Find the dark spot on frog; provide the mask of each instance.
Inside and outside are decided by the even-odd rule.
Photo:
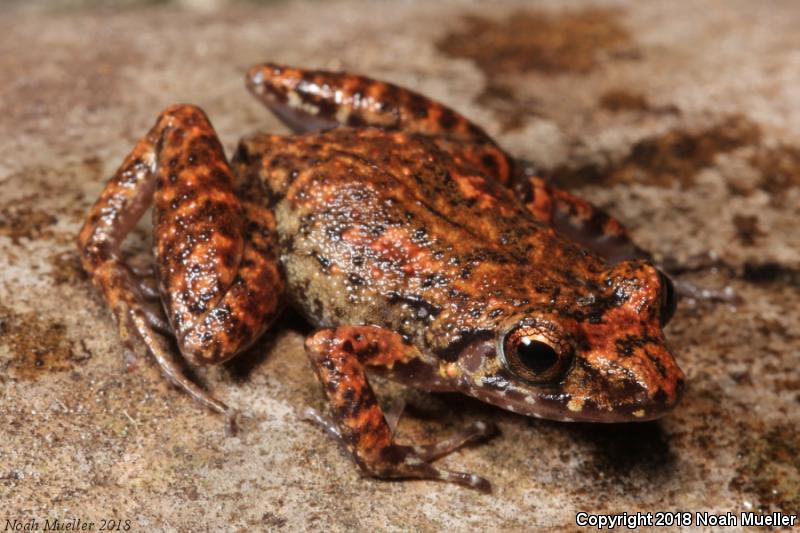
[[[357,128],[367,126],[362,116],[356,113],[348,115],[347,121],[347,125],[351,127]]]
[[[479,347],[482,342],[493,340],[495,336],[494,332],[482,330],[468,331],[461,331],[454,341],[450,343],[442,349],[437,350],[436,354],[442,359],[449,362],[453,362],[457,360],[461,354],[475,347]],[[489,356],[493,356],[495,350],[492,350]]]
[[[364,278],[356,274],[352,273],[350,273],[347,277],[347,281],[350,285],[355,286],[360,286],[365,284],[365,282]]]
[[[322,271],[327,273],[329,270],[332,264],[331,260],[322,255],[318,251],[314,251],[309,254],[319,263],[322,268]]]
[[[640,336],[629,335],[617,339],[615,343],[617,354],[623,357],[629,357],[634,354],[635,349],[640,348],[646,344],[646,341]]]
[[[451,130],[455,125],[457,121],[456,117],[453,111],[449,108],[443,108],[439,117],[438,120],[439,125],[445,130]]]
[[[347,403],[351,403],[354,399],[356,395],[356,392],[353,388],[349,387],[345,389],[345,390],[342,394],[343,400]]]
[[[419,119],[425,119],[428,115],[428,103],[426,99],[417,94],[412,94],[410,98],[408,103],[411,111],[414,116]]]
[[[797,427],[791,424],[779,424],[760,431],[750,429],[741,433],[743,437],[740,445],[739,460],[736,477],[731,480],[730,485],[732,489],[754,494],[758,499],[758,511],[764,512],[779,511],[786,513],[796,513],[800,505],[800,432]]]
[[[585,74],[598,65],[602,57],[633,57],[637,55],[628,32],[620,22],[620,13],[612,10],[587,9],[585,10],[550,14],[542,11],[518,11],[502,20],[471,16],[464,18],[464,28],[450,33],[437,42],[437,49],[453,57],[473,59],[489,78],[504,74],[536,71],[551,74],[568,72]]]
[[[645,349],[644,352],[649,361],[653,364],[660,375],[664,378],[668,375],[666,370],[663,364],[659,358],[655,356],[649,351]]]
[[[436,317],[441,311],[440,307],[426,300],[422,297],[417,295],[404,295],[392,292],[387,295],[388,300],[388,304],[393,305],[399,303],[407,305],[408,307],[416,312],[416,317],[423,319]]]
[[[66,327],[63,323],[46,321],[38,313],[32,312],[19,313],[10,308],[0,304],[0,343],[7,346],[13,357],[1,366],[2,374],[7,374],[13,378],[30,380],[38,378],[43,371],[62,371],[72,369],[73,363],[82,362],[92,356],[83,341],[72,341],[67,335]]]

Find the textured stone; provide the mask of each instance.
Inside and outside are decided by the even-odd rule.
[[[574,526],[575,512],[799,510],[800,502],[800,369],[800,231],[800,13],[793,2],[574,2],[566,13],[559,2],[386,2],[232,3],[204,1],[146,5],[117,13],[83,2],[9,2],[0,9],[0,389],[0,520],[37,518],[130,519],[135,530],[303,529],[352,530],[470,530],[478,528],[561,530]],[[384,399],[402,395],[411,404],[399,430],[403,439],[433,439],[475,419],[496,419],[503,433],[488,443],[453,454],[442,462],[492,479],[495,492],[489,496],[434,482],[383,482],[364,479],[322,430],[298,418],[303,406],[323,407],[321,394],[301,350],[307,328],[297,316],[284,319],[255,349],[228,367],[197,371],[202,382],[243,412],[242,432],[226,438],[222,421],[167,384],[142,351],[136,371],[124,372],[120,345],[109,313],[80,270],[72,240],[108,175],[166,105],[184,100],[206,108],[229,153],[240,135],[257,130],[285,130],[243,90],[243,72],[250,64],[266,60],[304,66],[349,69],[400,83],[445,101],[486,127],[514,153],[618,215],[641,242],[666,262],[685,266],[683,278],[709,288],[732,287],[742,300],[740,305],[683,301],[666,334],[688,378],[688,390],[678,410],[659,422],[625,425],[566,424],[528,419],[455,396],[427,395],[384,383],[378,387]],[[125,245],[133,256],[148,253],[148,216]]]

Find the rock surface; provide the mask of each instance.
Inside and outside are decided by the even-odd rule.
[[[88,1],[58,4],[11,2],[0,8],[0,395],[0,521],[37,519],[130,520],[133,530],[377,530],[574,530],[576,512],[797,510],[800,504],[800,123],[800,11],[792,0],[764,2],[573,2],[565,12],[561,3],[520,1],[363,3],[348,1],[289,3],[153,2],[113,13]],[[490,130],[510,151],[533,162],[546,175],[606,207],[628,225],[640,243],[683,271],[682,278],[707,288],[732,287],[741,304],[683,301],[666,332],[689,381],[682,405],[662,421],[628,425],[565,424],[528,419],[457,397],[427,395],[382,383],[383,397],[404,396],[410,406],[399,430],[404,439],[433,439],[475,419],[496,419],[502,435],[442,460],[449,467],[485,475],[495,483],[492,496],[432,482],[383,482],[364,479],[322,430],[298,419],[303,406],[323,407],[321,395],[301,349],[306,327],[298,317],[287,317],[251,352],[227,367],[198,372],[198,378],[242,411],[242,431],[227,438],[220,420],[168,385],[143,351],[134,372],[124,372],[122,349],[108,311],[79,268],[73,241],[83,216],[118,163],[165,105],[186,100],[206,109],[230,152],[239,136],[255,130],[285,131],[244,92],[242,78],[246,66],[268,59],[289,64],[358,71],[406,85],[448,103]],[[125,245],[132,255],[146,254],[149,230],[145,219]]]

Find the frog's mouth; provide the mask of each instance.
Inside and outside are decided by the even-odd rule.
[[[684,386],[684,375],[659,338],[653,337],[646,343],[634,343],[625,357],[619,357],[614,352],[604,349],[575,354],[572,364],[561,377],[554,381],[536,383],[517,373],[498,353],[497,344],[490,338],[476,340],[461,350],[457,363],[445,363],[440,372],[454,387],[463,393],[512,412],[528,416],[560,421],[599,422],[621,422],[653,420],[670,412],[679,402]]]
[[[454,379],[456,388],[465,394],[512,412],[528,416],[560,421],[577,422],[601,422],[608,423],[652,420],[662,417],[673,409],[679,401],[684,387],[683,375],[677,365],[670,367],[667,376],[660,380],[639,376],[622,367],[617,367],[613,370],[598,365],[596,361],[578,356],[569,372],[558,383],[536,384],[525,381],[500,364],[498,359],[489,354],[491,348],[488,344],[473,348],[460,361],[458,375]]]
[[[520,385],[499,375],[484,379],[482,385],[478,386],[474,384],[460,387],[461,391],[480,400],[518,414],[545,419],[569,422],[590,422],[611,423],[654,420],[664,416],[676,406],[680,399],[683,387],[683,380],[678,384],[676,393],[672,398],[661,392],[651,394],[645,388],[638,385],[629,385],[603,392],[589,390],[577,393],[566,392],[561,384],[548,387]]]

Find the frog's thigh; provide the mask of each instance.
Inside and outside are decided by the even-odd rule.
[[[183,142],[201,136],[207,144],[215,135],[204,114],[198,108],[183,105],[170,107],[161,114],[154,127],[134,148],[108,183],[89,213],[78,239],[83,265],[113,312],[118,324],[121,338],[127,349],[132,351],[134,338],[142,339],[156,359],[165,375],[203,404],[219,412],[228,412],[228,408],[184,376],[180,364],[174,359],[163,320],[159,320],[157,311],[147,306],[139,278],[120,257],[121,243],[153,200],[154,193],[165,200],[163,193],[165,183],[176,183],[180,177],[199,174],[186,160],[193,159],[195,167],[209,164],[216,168],[213,179],[217,181],[231,181],[225,174],[227,165],[220,149],[201,153],[181,154],[178,148]],[[223,328],[236,316],[231,312],[226,316],[219,311],[234,311],[264,292],[273,290],[277,293],[282,286],[280,281],[272,286],[266,283],[249,292],[243,289],[247,280],[254,281],[255,277],[269,282],[271,272],[277,268],[270,254],[267,237],[261,230],[271,222],[256,211],[245,206],[239,226],[225,229],[237,235],[242,243],[233,259],[240,267],[220,301],[230,307],[215,306],[216,327]],[[244,345],[263,328],[253,326],[252,321],[245,324],[251,329],[247,331],[239,324],[227,331],[239,334],[238,345]],[[182,228],[157,225],[157,232],[181,234]],[[162,279],[162,299],[164,285],[171,286],[176,282],[171,274]],[[244,244],[244,234],[257,233],[250,244]],[[203,197],[202,183],[196,183],[198,196]],[[173,200],[177,208],[184,199],[168,200],[170,210]],[[269,320],[268,313],[256,322]],[[273,295],[266,294],[266,300],[271,303]],[[192,234],[201,241],[203,236]],[[212,213],[205,213],[213,219]]]
[[[177,110],[169,128],[164,131],[158,155],[158,186],[155,194],[154,217],[154,246],[162,299],[183,355],[194,364],[214,364],[227,360],[248,346],[262,333],[279,309],[284,283],[277,261],[274,216],[265,206],[260,189],[235,179],[215,132],[202,111],[190,105]]]
[[[564,190],[548,184],[540,177],[526,177],[515,183],[514,187],[527,208],[534,217],[551,226],[559,233],[603,257],[610,263],[615,264],[621,261],[638,259],[651,260],[651,255],[634,243],[628,232],[618,220],[591,203]]]
[[[393,444],[391,431],[365,375],[365,366],[390,366],[395,362],[405,361],[415,356],[415,349],[403,343],[398,334],[376,326],[345,326],[320,330],[306,340],[306,350],[326,394],[337,429],[336,433],[361,469],[369,475],[384,478],[411,478],[434,479],[457,483],[482,490],[489,490],[489,483],[476,475],[440,469],[427,462],[425,456],[431,447],[416,447]],[[441,455],[430,453],[430,458]]]

